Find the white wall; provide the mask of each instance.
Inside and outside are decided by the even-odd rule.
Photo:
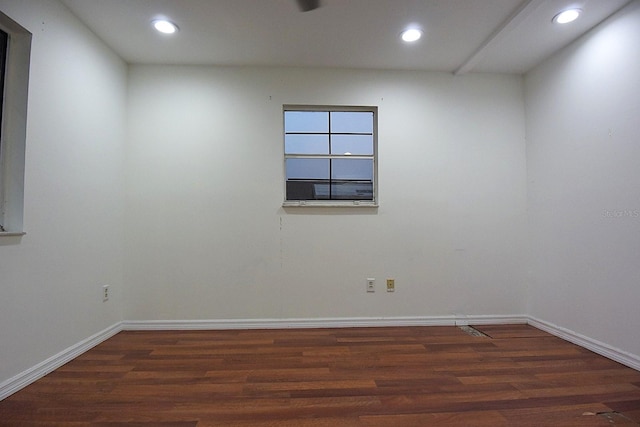
[[[528,314],[640,356],[640,184],[640,1],[635,1],[619,13],[527,75],[526,82],[528,195],[532,260]]]
[[[486,75],[453,76],[441,73],[176,66],[131,66],[129,78],[129,136],[127,172],[126,319],[226,319],[417,316],[460,314],[523,314],[525,307],[524,247],[526,191],[524,120],[522,79],[516,76]],[[283,208],[282,104],[379,105],[379,209]],[[365,278],[376,277],[378,290],[374,295],[365,293]],[[388,295],[383,289],[385,278],[396,278],[396,292]]]
[[[123,150],[125,138],[126,65],[108,49],[58,2],[49,0],[0,0],[0,9],[33,34],[27,129],[24,237],[0,237],[0,383],[121,320],[122,316],[123,240],[124,208]],[[112,285],[112,299],[105,304],[100,297],[100,286],[103,282]]]
[[[25,200],[25,237],[0,238],[0,383],[121,320],[227,319],[529,314],[633,353],[640,354],[638,301],[640,206],[638,184],[640,72],[640,2],[636,2],[525,77],[526,103],[521,77],[496,75],[453,76],[439,73],[377,71],[155,66],[126,66],[55,0],[0,0],[0,9],[33,33],[28,121]],[[378,105],[380,209],[283,209],[282,103]],[[100,285],[111,284],[111,302],[101,302]],[[365,293],[366,277],[377,278],[377,293]],[[396,293],[383,292],[386,277],[396,278]]]

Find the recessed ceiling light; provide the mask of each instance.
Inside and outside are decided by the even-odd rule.
[[[158,31],[165,34],[172,34],[178,31],[178,29],[177,25],[170,21],[162,19],[158,19],[153,21],[152,22],[153,27]]]
[[[401,37],[403,41],[408,42],[414,42],[418,40],[422,37],[422,31],[418,29],[412,28],[410,29],[405,30],[401,33]]]
[[[552,22],[560,24],[563,24],[571,22],[577,19],[583,10],[575,8],[577,9],[569,9],[559,13],[552,18]]]

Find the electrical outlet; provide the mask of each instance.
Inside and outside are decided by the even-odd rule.
[[[375,279],[373,278],[367,278],[367,289],[366,287],[367,292],[375,292]]]
[[[395,280],[393,279],[387,279],[386,284],[387,288],[387,292],[394,292],[395,290]]]
[[[103,285],[102,288],[102,298],[103,302],[105,302],[109,300],[110,292],[109,285]]]

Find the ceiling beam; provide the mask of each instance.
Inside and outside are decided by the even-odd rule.
[[[502,22],[469,58],[454,71],[454,75],[461,75],[470,72],[484,57],[490,48],[513,32],[514,32],[518,25],[533,13],[544,1],[542,0],[525,0],[509,17]]]

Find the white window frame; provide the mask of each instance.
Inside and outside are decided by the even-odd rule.
[[[31,43],[32,34],[6,15],[0,12],[0,28],[8,34],[8,43],[6,61],[2,118],[2,127],[0,147],[0,226],[0,236],[13,236],[25,234],[23,225],[24,203],[24,181],[27,108]]]
[[[283,186],[284,196],[283,207],[370,207],[378,207],[378,106],[355,106],[333,105],[305,105],[287,104],[283,106],[283,129],[282,133],[283,137]],[[287,154],[285,147],[285,128],[284,119],[286,111],[307,111],[330,112],[369,112],[373,113],[373,154],[360,156],[358,155],[343,155],[337,154],[315,155],[309,155]],[[306,158],[349,159],[360,158],[373,160],[373,195],[372,200],[287,200],[287,181],[286,160],[293,158]]]

